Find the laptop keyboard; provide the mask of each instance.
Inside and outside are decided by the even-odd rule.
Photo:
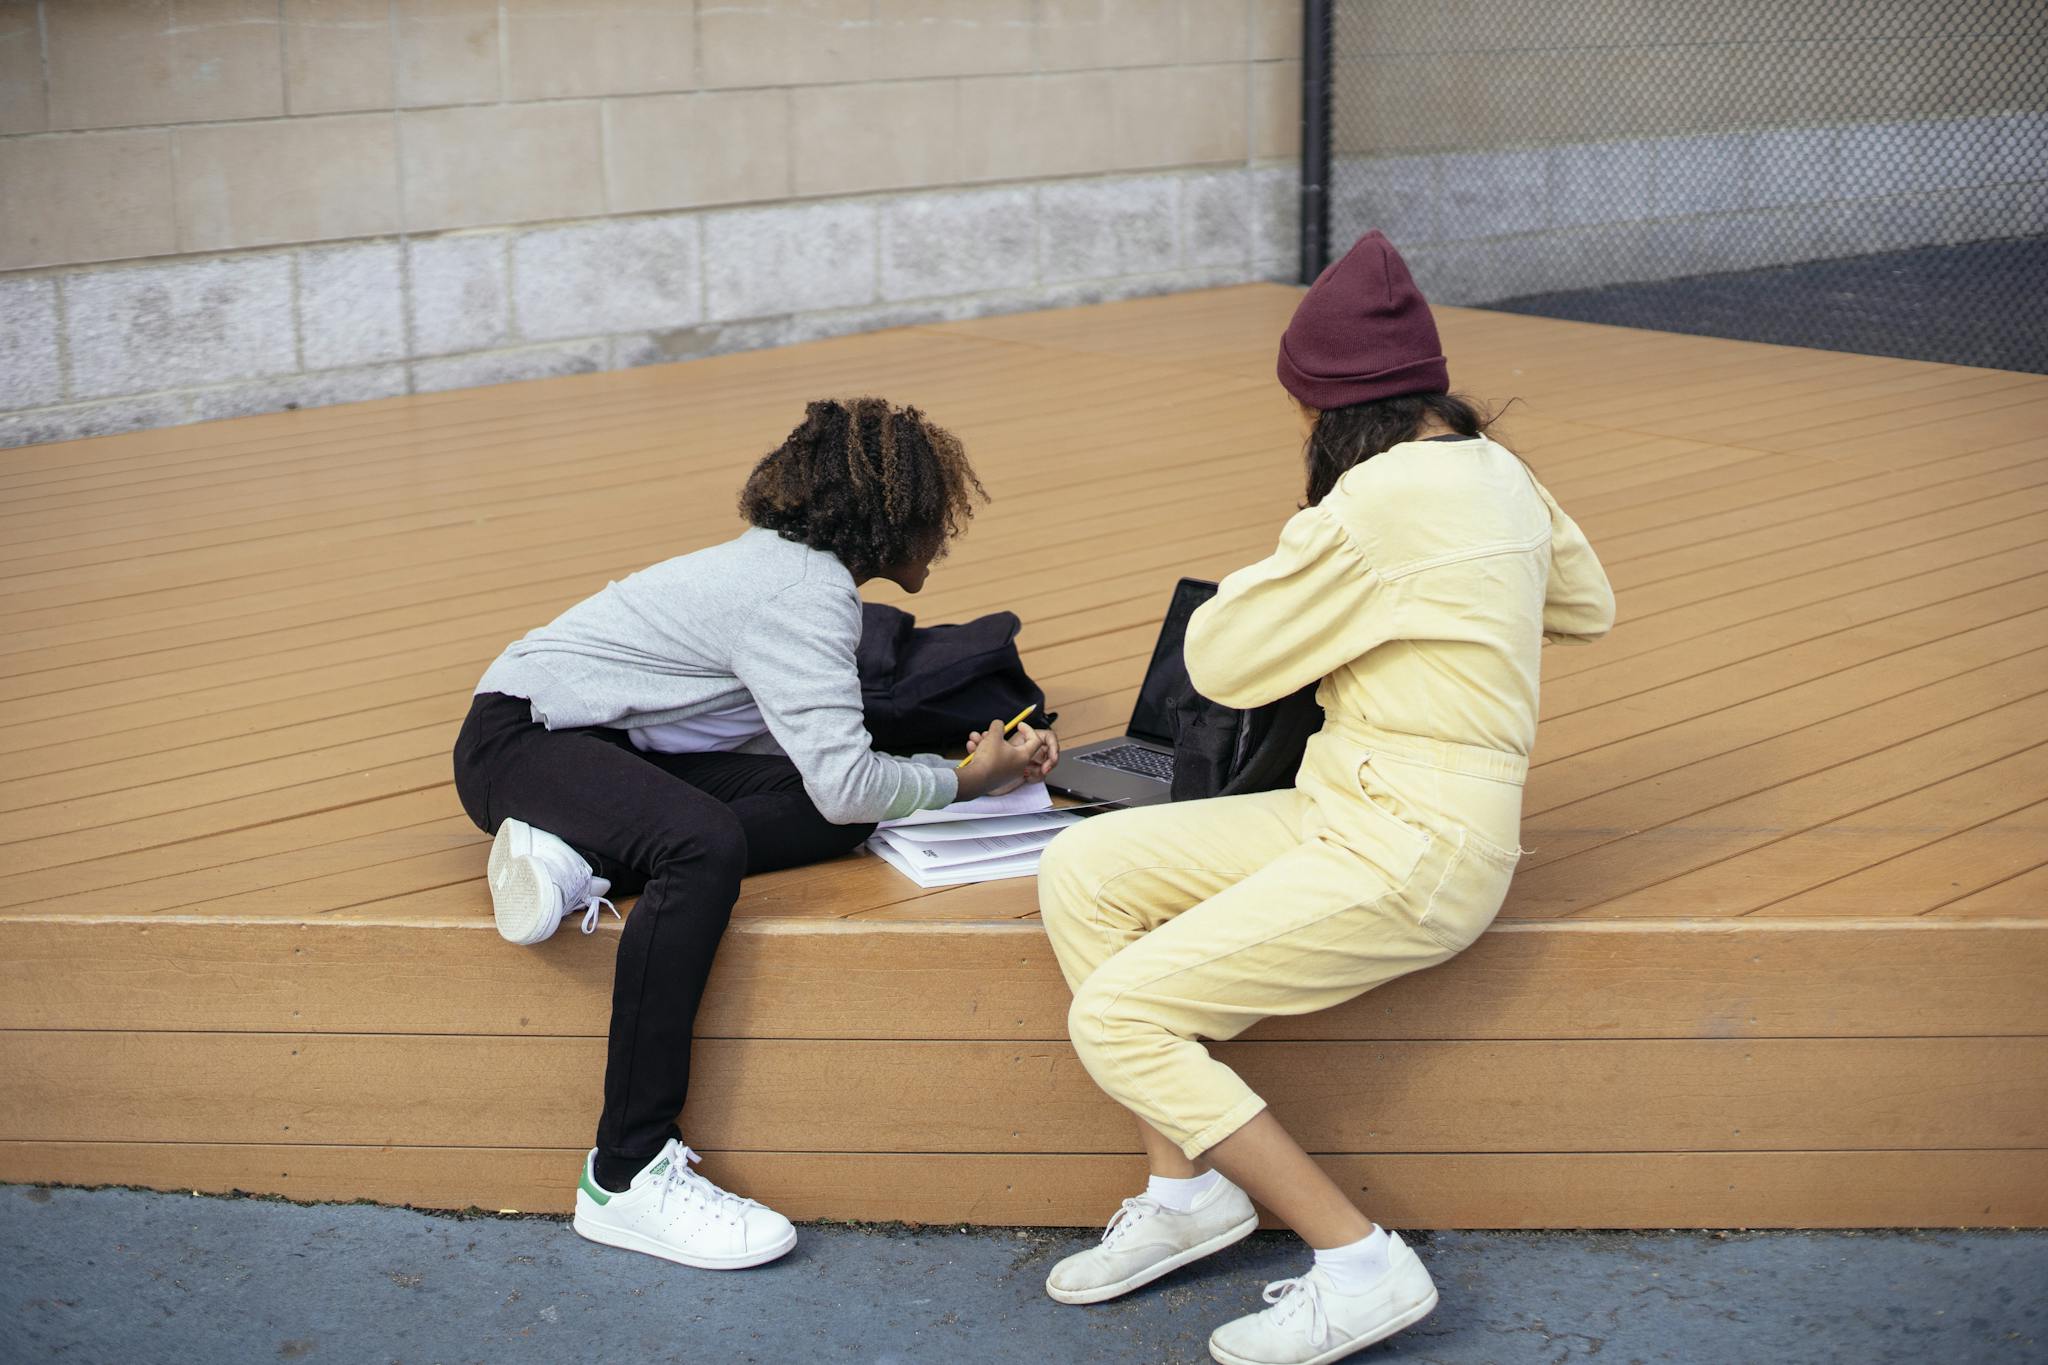
[[[1135,744],[1126,743],[1099,750],[1074,756],[1076,761],[1132,773],[1170,783],[1173,777],[1174,763],[1173,756]]]

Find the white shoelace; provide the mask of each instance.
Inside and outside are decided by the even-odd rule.
[[[1119,1209],[1110,1219],[1100,1240],[1105,1245],[1110,1245],[1119,1236],[1119,1231],[1134,1228],[1147,1217],[1163,1210],[1163,1206],[1154,1199],[1142,1195],[1124,1199]]]
[[[1320,1298],[1320,1290],[1315,1282],[1304,1276],[1268,1283],[1262,1294],[1264,1301],[1274,1307],[1271,1311],[1275,1325],[1288,1322],[1304,1305],[1309,1314],[1310,1346],[1320,1348],[1328,1341],[1329,1322]]]
[[[586,908],[581,921],[581,932],[586,935],[594,933],[599,922],[601,909],[609,909],[616,919],[623,917],[610,900],[602,896],[589,896],[587,900]]]
[[[704,1203],[714,1217],[737,1222],[755,1201],[732,1194],[692,1171],[689,1167],[701,1163],[702,1157],[688,1146],[678,1143],[673,1154],[673,1159],[662,1177],[662,1188],[657,1212],[665,1212],[667,1199],[673,1190],[684,1190],[686,1198]]]

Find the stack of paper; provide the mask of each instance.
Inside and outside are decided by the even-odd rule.
[[[1032,784],[1005,796],[980,798],[882,823],[865,847],[921,887],[947,886],[1034,875],[1043,850],[1062,829],[1081,818],[1077,812],[1054,810],[1044,784]]]

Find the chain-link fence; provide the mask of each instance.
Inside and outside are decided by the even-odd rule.
[[[1325,221],[1304,223],[1304,266],[1318,268],[1318,226],[1332,255],[1375,226],[1397,242],[1432,300],[1715,335],[2048,372],[2048,6],[2037,0],[1724,0],[1327,0],[1309,5],[1305,217],[1314,218],[1319,185]]]

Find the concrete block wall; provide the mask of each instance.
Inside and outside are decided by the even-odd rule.
[[[680,358],[880,326],[1294,274],[1301,6],[1288,0],[0,0],[0,446]]]
[[[1333,71],[1332,238],[1381,226],[1401,247],[1433,300],[1471,304],[1534,293],[2048,232],[2048,8],[2002,0],[1945,0],[1941,5],[1711,5],[1689,0],[1586,0],[1445,5],[1433,0],[1338,0]]]
[[[1332,237],[1379,227],[1398,243],[1428,296],[1445,304],[1476,304],[1530,294],[2048,233],[2048,113],[2027,112],[1962,118],[1611,140],[1472,152],[1335,158],[1332,179]]]

